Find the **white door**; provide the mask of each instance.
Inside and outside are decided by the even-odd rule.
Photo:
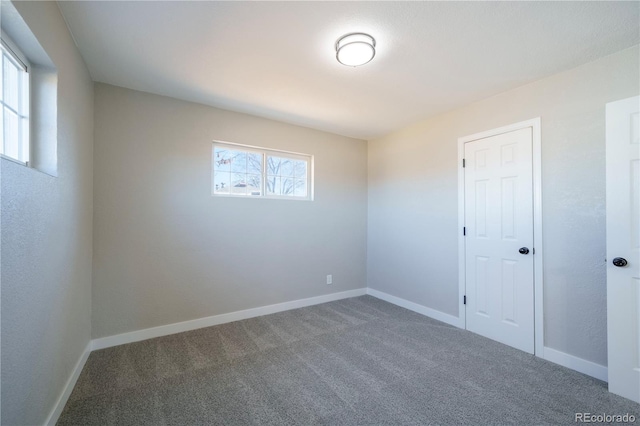
[[[522,129],[470,142],[464,143],[465,227],[466,295],[466,328],[471,331],[530,353],[534,353],[534,294],[533,223],[532,127]]]
[[[607,310],[608,332],[608,375],[610,391],[640,403],[640,209],[640,133],[639,96],[607,104],[606,111],[606,218],[607,244]]]

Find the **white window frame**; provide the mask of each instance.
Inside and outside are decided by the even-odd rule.
[[[313,188],[314,190],[314,156],[312,155],[288,151],[260,147],[223,141],[214,140],[212,145],[211,182],[211,194],[215,197],[224,197],[256,199],[274,199],[283,200],[312,201],[314,198]],[[262,155],[261,188],[261,195],[234,194],[230,193],[226,194],[216,193],[215,188],[214,176],[216,171],[215,166],[215,149],[218,147],[233,150],[237,150]],[[286,195],[278,195],[268,194],[266,189],[267,173],[267,156],[306,161],[307,165],[307,172],[306,181],[307,187],[307,197]]]
[[[19,119],[18,132],[18,148],[26,158],[22,160],[0,152],[0,157],[29,167],[31,152],[31,88],[32,84],[31,79],[31,65],[25,56],[11,39],[2,31],[0,39],[1,48],[0,67],[4,67],[4,58],[6,56],[10,60],[26,74],[26,79],[20,79],[21,83],[26,80],[27,85],[26,89],[21,85],[18,90],[19,104],[18,110],[26,111],[26,115],[21,113],[5,103],[3,93],[0,101],[0,114],[4,114],[4,109],[7,108],[17,115]],[[24,130],[20,123],[22,119],[27,119],[27,136],[24,135]],[[4,90],[4,81],[3,81],[1,90]],[[4,144],[4,135],[2,135],[2,140]],[[4,76],[4,70],[2,70],[2,76]],[[27,105],[24,108],[25,101]],[[5,147],[1,147],[3,151]],[[4,133],[4,126],[2,130]]]

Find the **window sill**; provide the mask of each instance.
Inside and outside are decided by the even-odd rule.
[[[313,201],[313,198],[290,197],[274,196],[249,196],[243,195],[221,194],[212,194],[212,198],[225,198],[246,199],[250,199],[273,200],[277,200],[298,201]]]

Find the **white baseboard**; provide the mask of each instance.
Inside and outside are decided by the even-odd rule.
[[[92,349],[91,342],[89,342],[83,352],[76,364],[60,395],[48,417],[45,423],[46,426],[54,426],[58,420],[63,410],[83,368],[89,356]]]
[[[367,294],[380,299],[415,312],[460,328],[464,328],[461,318],[450,315],[437,310],[420,305],[409,301],[371,288],[367,288]]]
[[[603,381],[608,382],[608,368],[604,366],[595,363],[548,347],[544,347],[543,358],[549,361],[574,370],[593,377]]]
[[[44,424],[54,426],[63,410],[91,351],[177,333],[275,313],[329,302],[348,298],[361,296],[366,294],[429,317],[460,328],[465,328],[462,319],[371,288],[363,288],[281,303],[176,323],[92,340],[87,346],[76,364],[55,405]],[[543,358],[549,361],[604,381],[608,381],[608,371],[607,367],[568,354],[548,347],[544,347]]]
[[[367,288],[365,288],[341,292],[320,296],[286,302],[239,311],[161,326],[95,339],[92,342],[92,350],[96,350],[139,341],[222,324],[304,307],[325,303],[342,299],[360,296],[367,294]]]
[[[601,380],[608,381],[608,371],[607,367],[595,363],[548,347],[544,347],[542,358],[546,360]],[[438,311],[374,289],[368,288],[367,294],[429,317],[460,328],[465,328],[460,318]]]

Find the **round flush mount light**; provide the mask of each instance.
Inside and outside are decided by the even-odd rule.
[[[371,36],[364,33],[351,33],[345,35],[338,39],[335,46],[336,50],[336,58],[343,65],[355,67],[366,64],[372,60],[375,55],[376,40]]]

